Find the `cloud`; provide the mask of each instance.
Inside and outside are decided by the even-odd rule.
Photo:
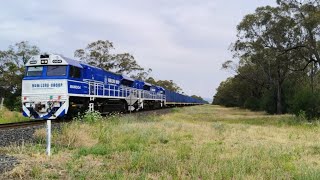
[[[47,51],[61,53],[72,58],[75,49],[82,48],[91,42],[100,39],[113,41],[116,47],[116,52],[128,52],[134,55],[139,63],[144,66],[153,69],[153,75],[158,79],[171,79],[181,85],[187,94],[196,94],[206,97],[212,97],[220,82],[230,75],[220,69],[222,62],[231,58],[231,54],[228,50],[230,43],[234,41],[236,33],[235,27],[246,13],[253,12],[257,6],[273,3],[273,0],[263,1],[255,0],[249,1],[215,0],[161,0],[157,1],[143,0],[120,0],[116,1],[106,0],[73,0],[39,1],[31,0],[26,3],[21,0],[13,0],[2,4],[0,15],[0,48],[5,48],[9,45],[22,40],[27,40],[39,46],[42,50]]]
[[[54,36],[60,33],[63,33],[63,30],[58,26],[56,26],[48,24],[44,24],[36,22],[25,20],[12,20],[8,21],[5,21],[0,24],[0,29],[1,33],[0,34],[0,38],[5,39],[3,38],[12,39],[18,41],[24,38],[29,39],[37,40],[46,38],[52,36]]]

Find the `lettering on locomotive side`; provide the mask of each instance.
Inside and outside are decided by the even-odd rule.
[[[116,81],[115,79],[114,79],[108,78],[108,83],[114,83],[115,85]]]
[[[108,83],[111,84],[120,84],[120,81],[119,80],[111,79],[113,78],[108,78]]]
[[[63,83],[35,83],[31,85],[33,89],[34,88],[59,88],[63,86]]]
[[[69,85],[70,89],[81,89],[81,86],[75,85],[70,85],[70,87]]]

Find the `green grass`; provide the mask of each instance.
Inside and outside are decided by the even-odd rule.
[[[103,118],[93,113],[94,119],[89,114],[84,117],[84,121],[77,121],[70,124],[65,124],[61,131],[53,133],[53,155],[49,158],[45,156],[44,130],[37,131],[36,135],[39,143],[35,145],[14,146],[5,148],[0,148],[0,152],[18,156],[21,162],[14,170],[3,175],[0,178],[45,179],[320,179],[320,126],[316,123],[298,122],[296,118],[290,115],[275,116],[267,115],[262,112],[254,112],[233,108],[206,105],[173,109],[172,113],[163,115],[137,116],[136,114]]]
[[[9,111],[8,109],[4,108],[1,110],[0,111],[0,124],[10,123],[17,122],[26,121],[30,119],[23,117],[21,112]]]

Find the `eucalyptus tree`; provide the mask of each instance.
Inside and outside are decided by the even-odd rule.
[[[83,49],[79,49],[74,52],[74,56],[79,58],[94,66],[96,66],[106,70],[109,70],[115,67],[115,63],[114,56],[111,52],[114,48],[113,43],[107,40],[103,41],[104,40],[98,40],[98,41],[90,43]]]
[[[177,85],[173,80],[157,80],[152,77],[148,77],[145,81],[154,85],[160,86],[166,89],[167,90],[169,90],[175,92],[182,92],[182,88]]]
[[[111,71],[122,74],[123,73],[129,74],[132,73],[139,73],[144,70],[137,62],[134,57],[134,56],[128,53],[115,54],[111,52],[115,49],[113,43],[107,40],[103,41],[104,40],[99,40],[88,44],[85,49],[79,49],[75,51],[74,56],[80,58],[80,60],[83,60],[90,64],[101,68],[105,70]]]
[[[6,50],[0,50],[0,96],[6,97],[5,102],[8,108],[12,109],[20,106],[17,99],[20,99],[21,89],[21,84],[25,68],[25,64],[32,56],[40,54],[40,50],[37,46],[31,45],[26,41],[22,41],[11,46]]]
[[[234,44],[233,49],[235,56],[245,61],[241,63],[247,66],[251,66],[258,69],[260,73],[263,73],[266,79],[262,82],[266,83],[265,87],[270,89],[275,87],[276,91],[276,104],[277,108],[276,112],[280,114],[283,112],[283,98],[282,96],[283,92],[282,85],[287,76],[295,66],[297,62],[301,61],[300,54],[302,52],[297,52],[296,50],[303,47],[302,40],[302,32],[288,10],[281,7],[276,7],[267,6],[263,7],[260,7],[256,9],[255,13],[246,15],[237,27],[238,33],[238,39]]]
[[[310,63],[314,61],[320,64],[320,54],[319,50],[320,46],[319,42],[320,38],[320,1],[318,0],[277,0],[278,5],[283,9],[289,11],[291,16],[295,22],[302,33],[302,47],[299,48],[305,48],[308,52],[305,57],[305,60]]]
[[[133,72],[140,72],[144,70],[144,68],[143,68],[139,65],[138,64],[133,55],[132,55],[128,53],[123,53],[121,54],[117,54],[114,56],[115,64],[114,62],[114,67],[112,68],[115,72],[120,74],[125,73],[129,74]]]

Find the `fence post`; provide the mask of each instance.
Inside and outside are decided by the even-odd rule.
[[[0,109],[1,111],[3,108],[4,98],[1,98]]]

